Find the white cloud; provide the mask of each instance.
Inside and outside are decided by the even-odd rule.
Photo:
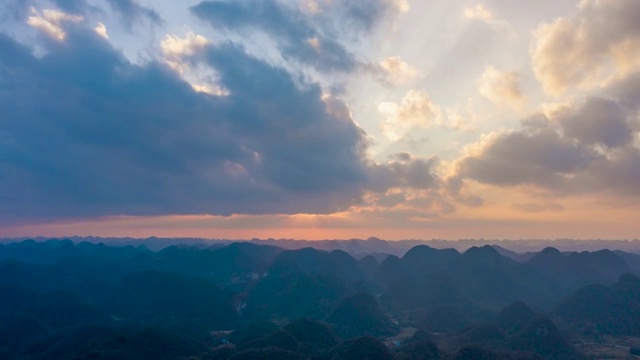
[[[27,24],[35,28],[53,38],[60,41],[64,40],[66,34],[61,25],[65,22],[79,22],[83,20],[82,16],[67,14],[58,10],[46,9],[40,12],[31,6],[30,10],[32,15],[27,18]]]
[[[490,26],[496,30],[505,31],[510,31],[512,26],[506,21],[501,19],[497,19],[494,15],[485,5],[479,3],[474,6],[465,7],[463,11],[464,17],[471,20],[475,20],[483,22]]]
[[[492,66],[487,66],[478,81],[479,90],[481,94],[496,104],[507,105],[518,108],[526,99],[520,87],[520,80],[521,76],[518,72],[512,71],[501,71]]]
[[[216,85],[204,84],[193,84],[192,82],[191,86],[195,91],[205,93],[216,96],[227,96],[230,94],[229,91],[221,87]]]
[[[388,57],[381,61],[380,65],[385,74],[385,80],[392,84],[396,85],[400,85],[408,83],[415,79],[418,75],[418,71],[413,67],[396,55],[391,57]]]
[[[626,74],[640,66],[640,27],[637,22],[640,17],[640,1],[629,0],[604,1],[600,0],[582,0],[579,5],[577,14],[560,18],[548,24],[541,25],[534,33],[534,40],[530,50],[533,64],[533,71],[547,92],[558,95],[562,93],[570,86],[577,86],[588,88],[601,85],[609,76]]]
[[[190,32],[183,38],[173,35],[167,35],[160,45],[162,52],[165,57],[168,64],[175,69],[182,72],[188,67],[184,62],[184,58],[193,55],[210,43],[208,39],[201,35]]]
[[[409,130],[416,128],[426,128],[434,122],[441,122],[442,111],[440,107],[432,101],[427,93],[417,90],[410,90],[402,100],[400,104],[389,102],[383,102],[379,104],[378,111],[387,117],[381,124],[382,130],[385,136],[392,140],[398,140],[404,136]]]
[[[306,11],[312,14],[317,14],[321,11],[321,7],[316,0],[307,0],[302,3],[301,8],[304,11]]]
[[[320,41],[317,37],[313,37],[308,39],[307,42],[316,52],[320,53],[321,50]]]
[[[464,16],[469,19],[476,19],[481,20],[488,23],[495,20],[493,14],[482,4],[477,4],[474,6],[466,7],[464,10]]]
[[[409,11],[410,10],[410,6],[408,0],[390,0],[391,3],[396,9],[399,13],[405,13]]]
[[[94,29],[95,32],[101,36],[106,39],[109,39],[108,33],[106,27],[103,23],[100,22],[99,21],[97,25]]]
[[[203,36],[189,31],[185,37],[181,37],[174,35],[166,35],[164,40],[161,41],[160,47],[166,62],[169,66],[179,73],[184,80],[189,83],[195,91],[205,93],[216,96],[227,96],[230,94],[228,90],[216,82],[217,75],[212,69],[205,67],[193,66],[188,58],[196,55],[207,46],[212,43]]]

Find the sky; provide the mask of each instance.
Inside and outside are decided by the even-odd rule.
[[[640,235],[640,65],[640,0],[558,0],[553,2],[500,0],[357,0],[212,0],[3,0],[0,4],[0,237],[95,235],[109,237],[297,238],[322,239],[379,237],[386,239],[527,239],[534,238],[635,239]]]

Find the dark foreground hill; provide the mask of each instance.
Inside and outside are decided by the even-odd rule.
[[[616,283],[609,286],[598,284],[590,285],[576,290],[560,302],[555,308],[553,313],[574,328],[586,333],[598,333],[610,335],[621,335],[640,336],[640,278],[630,274],[624,274]]]
[[[418,245],[401,256],[379,254],[363,255],[359,260],[343,250],[326,251],[310,248],[291,250],[253,243],[234,243],[223,246],[172,246],[155,252],[146,248],[50,240],[46,242],[27,241],[0,246],[0,360],[64,359],[361,359],[584,359],[584,355],[572,345],[595,335],[640,336],[640,280],[632,273],[638,269],[637,255],[618,251],[565,253],[551,248],[525,257],[492,246],[472,247],[464,252]],[[356,241],[351,249],[364,250]]]

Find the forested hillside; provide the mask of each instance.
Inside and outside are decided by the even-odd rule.
[[[588,359],[581,344],[625,337],[640,337],[640,284],[636,254],[607,251],[563,253],[551,247],[517,260],[491,246],[473,247],[464,252],[418,245],[402,256],[373,254],[357,258],[342,250],[325,251],[312,248],[289,250],[270,245],[234,243],[224,246],[173,246],[154,252],[142,246],[113,246],[58,240],[41,242],[25,241],[0,246],[0,359],[15,360],[56,359],[508,359]]]

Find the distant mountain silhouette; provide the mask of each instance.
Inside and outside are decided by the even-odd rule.
[[[411,276],[420,277],[435,272],[443,271],[448,267],[451,261],[460,257],[460,253],[454,249],[442,249],[444,250],[435,249],[425,245],[418,245],[409,250],[401,259],[402,266],[406,273],[413,275]]]
[[[452,262],[450,272],[452,277],[467,299],[474,299],[475,303],[485,307],[500,308],[516,300],[525,299],[540,303],[548,303],[554,299],[553,289],[549,287],[548,281],[532,268],[501,255],[491,246],[484,246],[480,248],[473,247],[468,250],[459,258]]]
[[[269,272],[280,273],[291,271],[299,271],[309,275],[326,274],[331,274],[336,276],[349,283],[365,279],[365,276],[361,269],[357,260],[345,252],[340,250],[336,250],[329,252],[318,250],[311,248],[306,248],[298,250],[292,250],[284,251],[276,257]]]
[[[625,260],[632,270],[633,271],[638,275],[640,275],[640,254],[636,253],[632,253],[616,250],[614,253]]]
[[[4,245],[0,245],[0,262],[4,260],[11,259],[22,262],[35,264],[48,265],[67,257],[81,256],[85,257],[98,255],[101,257],[120,258],[148,252],[144,247],[123,246],[110,246],[100,243],[96,244],[85,242],[81,242],[76,245],[70,240],[59,240],[54,239],[46,241],[38,242],[32,240],[27,240],[17,243],[12,243]]]
[[[375,256],[371,255],[368,255],[359,260],[359,265],[362,270],[370,277],[376,276],[375,275],[375,274],[380,265],[380,264]]]
[[[408,277],[402,265],[400,258],[394,255],[390,255],[383,260],[378,268],[378,271],[375,277],[379,282],[387,286],[391,283]]]
[[[552,247],[547,247],[526,261],[530,264],[536,267],[545,269],[549,271],[556,271],[566,266],[568,261],[567,257],[558,250]]]
[[[512,259],[521,262],[525,260],[526,260],[526,255],[524,258],[523,255],[505,248],[499,245],[491,245],[500,255],[511,258]]]
[[[169,272],[181,273],[194,277],[204,277],[223,285],[231,283],[248,282],[253,278],[262,275],[272,263],[275,257],[283,250],[272,246],[260,246],[248,243],[231,243],[221,248],[203,249],[188,247],[171,246],[157,253],[154,260],[154,268]]]
[[[615,281],[620,275],[631,271],[631,269],[623,258],[608,250],[602,250],[594,252],[574,252],[567,254],[563,254],[555,248],[548,247],[531,258],[527,263],[556,281],[561,288],[574,288],[595,283],[610,283]]]

